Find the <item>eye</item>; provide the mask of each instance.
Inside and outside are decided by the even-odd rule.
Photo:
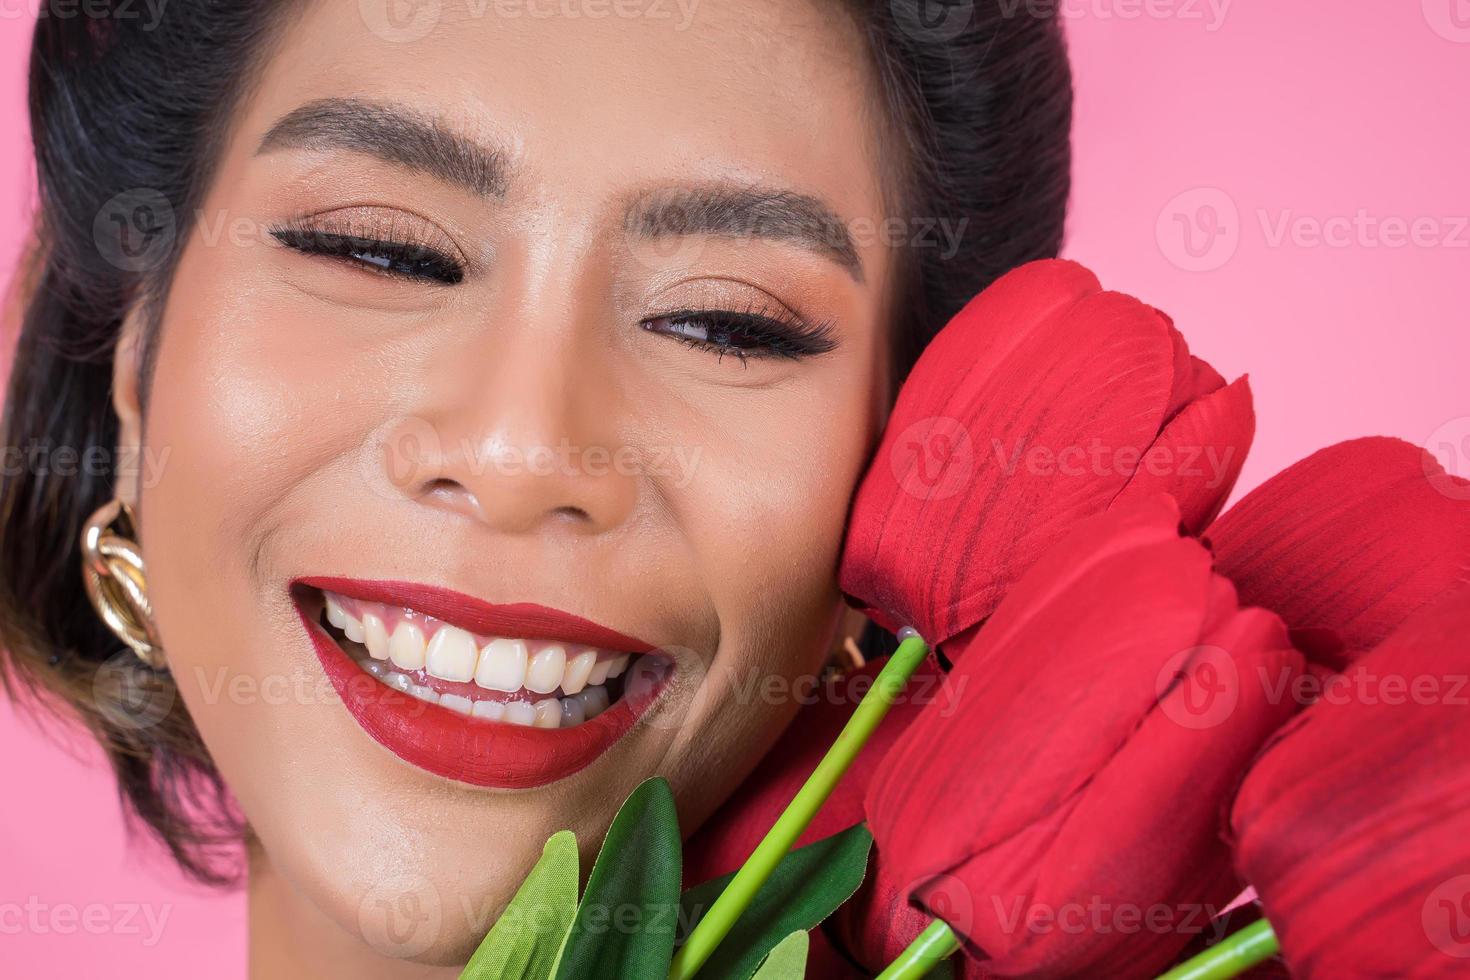
[[[672,337],[694,349],[712,352],[720,358],[731,353],[745,362],[749,358],[778,357],[796,360],[828,352],[837,346],[831,324],[811,324],[789,312],[768,312],[721,310],[682,310],[643,320],[640,325],[646,330]]]
[[[381,231],[356,226],[350,221],[333,221],[317,224],[298,222],[271,229],[271,236],[283,245],[303,254],[330,258],[353,264],[381,274],[441,285],[456,285],[464,279],[465,269],[462,262],[448,253],[447,248],[429,242],[404,230],[388,227]]]

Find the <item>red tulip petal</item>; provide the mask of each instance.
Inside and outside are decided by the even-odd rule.
[[[1063,315],[1080,300],[1103,290],[1095,275],[1080,264],[1066,260],[1038,260],[1006,273],[967,303],[951,322],[959,321],[969,325],[960,331],[941,330],[926,348],[910,375],[922,369],[924,377],[946,389],[976,377],[994,373],[1033,332]],[[913,397],[930,397],[919,391]]]
[[[1203,932],[1241,890],[1220,832],[1225,805],[1262,742],[1297,710],[1288,692],[1301,667],[1301,655],[1291,648],[1281,620],[1263,609],[1245,609],[1208,635],[1182,668],[1183,677],[1094,780],[1053,841],[1037,874],[1031,904],[1057,909],[1088,908],[1100,923],[1060,943],[1041,941],[1007,958],[1006,972],[1032,975],[1153,976],[1165,970],[1185,946]],[[1132,923],[1137,928],[1131,937],[1119,939]]]
[[[1187,398],[1180,403],[1180,408],[1194,401],[1213,393],[1226,385],[1225,380],[1213,366],[1198,357],[1191,356],[1190,361],[1192,370],[1191,387]]]
[[[1376,976],[1460,977],[1470,964],[1470,842],[1465,815],[1470,812],[1470,768],[1465,761],[1465,746],[1470,743],[1470,686],[1466,683],[1470,609],[1469,585],[1417,611],[1377,648],[1360,658],[1340,680],[1272,740],[1243,783],[1231,814],[1239,869],[1257,889],[1294,977]]]
[[[1131,297],[1096,291],[1096,280],[1074,264],[1051,262],[1021,267],[981,294],[940,333],[906,381],[876,456],[856,495],[841,570],[841,588],[885,627],[914,626],[936,645],[988,616],[1012,583],[1079,518],[1104,511],[1132,474],[1116,464],[1118,452],[1144,453],[1159,433],[1173,388],[1175,351],[1166,322],[1154,311]]]
[[[1106,532],[1117,518],[1134,517],[1138,512],[1111,514],[1084,522],[1076,534],[1044,557],[958,655],[947,682],[958,691],[959,711],[920,716],[886,756],[867,791],[869,821],[885,856],[913,880],[946,871],[974,855],[997,853],[1008,865],[995,871],[987,885],[1000,895],[1029,890],[1030,875],[1080,793],[1128,739],[1155,699],[1157,673],[1169,657],[1196,644],[1204,618],[1210,576],[1208,556],[1194,542],[1179,538],[1170,508],[1157,508],[1152,521],[1133,523],[1131,546],[1115,547]]]
[[[1167,426],[1146,454],[1118,500],[1125,501],[1160,492],[1170,493],[1180,502],[1183,522],[1192,533],[1200,533],[1216,517],[1235,485],[1254,437],[1255,425],[1252,397],[1247,378],[1243,377],[1226,387],[1221,387],[1186,406]]]
[[[1162,311],[1155,308],[1155,313],[1168,325],[1175,352],[1174,384],[1165,418],[1170,420],[1187,405],[1214,392],[1225,385],[1224,379],[1211,365],[1199,358],[1191,355],[1184,337],[1175,327],[1172,318]]]
[[[1425,450],[1396,439],[1371,438],[1342,443],[1308,457],[1253,491],[1208,530],[1220,570],[1236,583],[1243,601],[1275,610],[1294,628],[1337,633],[1348,658],[1377,644],[1418,607],[1470,578],[1470,483],[1447,475]]]
[[[1045,554],[959,654],[946,683],[956,690],[956,711],[924,714],[909,727],[880,765],[866,797],[882,875],[910,883],[911,892],[968,938],[966,950],[1000,975],[1096,975],[1087,966],[1119,957],[1162,967],[1192,938],[1179,928],[1153,933],[1034,928],[1026,917],[1041,908],[1089,902],[1092,894],[1115,907],[1173,901],[1226,903],[1235,892],[1227,854],[1216,835],[1223,801],[1235,782],[1229,763],[1247,759],[1291,705],[1269,700],[1256,686],[1258,664],[1290,671],[1296,662],[1279,621],[1260,611],[1235,612],[1232,590],[1210,571],[1209,556],[1197,542],[1179,537],[1177,504],[1158,496],[1085,521],[1064,542]],[[1193,727],[1187,707],[1227,668],[1232,671],[1232,707]]]
[[[873,974],[854,964],[829,936],[830,920],[809,932],[809,945],[805,976],[818,977],[824,980],[868,980]]]
[[[866,969],[866,976],[874,976],[899,956],[930,924],[935,916],[909,902],[909,882],[892,880],[883,871],[883,858],[875,850],[872,872],[855,895],[835,912],[825,925],[835,945]],[[989,977],[991,973],[965,956],[957,956],[948,961],[955,979]],[[809,976],[826,978],[826,974],[809,970]]]

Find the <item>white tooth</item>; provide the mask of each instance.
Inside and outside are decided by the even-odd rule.
[[[389,672],[388,668],[386,664],[376,660],[367,660],[360,662],[363,669],[372,676],[382,679],[386,677]]]
[[[596,663],[597,655],[596,650],[585,650],[573,658],[567,663],[561,683],[562,692],[567,695],[576,694],[586,686],[589,676]]]
[[[505,714],[505,706],[503,702],[492,700],[478,700],[473,702],[472,713],[474,717],[497,721],[503,720]]]
[[[397,672],[389,672],[384,679],[385,683],[396,690],[405,693],[409,693],[414,683],[404,674]]]
[[[454,682],[468,682],[474,677],[478,656],[478,651],[474,638],[464,630],[451,626],[441,626],[428,644],[426,656],[426,671],[431,676]]]
[[[603,684],[607,680],[608,673],[613,661],[611,658],[605,658],[597,661],[592,669],[586,682],[586,686],[594,686]]]
[[[481,649],[475,676],[475,684],[488,689],[509,692],[519,690],[525,682],[528,654],[526,643],[520,640],[497,638],[492,640]]]
[[[396,627],[389,641],[388,654],[393,663],[404,670],[416,670],[422,668],[425,662],[425,641],[423,631],[416,625],[407,621],[400,621]]]
[[[465,715],[470,715],[472,711],[472,702],[468,697],[452,694],[442,694],[439,698],[439,705]]]
[[[574,697],[560,698],[562,717],[562,727],[569,727],[582,723],[585,719],[585,709],[581,700]]]
[[[364,637],[363,641],[370,655],[377,660],[387,659],[389,639],[384,622],[381,617],[371,613],[365,613],[362,622]]]
[[[536,718],[536,708],[531,703],[523,701],[514,701],[506,705],[504,721],[528,727],[534,725]]]
[[[345,614],[345,624],[341,627],[349,641],[357,643],[362,643],[364,639],[364,630],[362,622],[353,616]]]
[[[536,703],[535,708],[535,717],[534,726],[544,728],[557,728],[561,726],[562,713],[558,698],[548,698]]]
[[[334,596],[329,593],[324,593],[327,620],[333,626],[341,629],[345,626],[347,615]]]
[[[605,687],[595,686],[586,689],[578,695],[584,704],[585,717],[590,720],[598,715],[608,708],[610,702],[608,693]]]
[[[565,671],[566,663],[565,649],[560,646],[549,646],[540,650],[531,660],[525,674],[525,685],[528,690],[537,693],[550,693],[560,685]]]
[[[411,686],[407,693],[414,697],[427,702],[438,704],[440,698],[439,694],[431,688],[425,685],[415,685]]]
[[[608,678],[614,678],[620,676],[627,668],[631,655],[626,653],[619,656],[612,661],[608,673]]]

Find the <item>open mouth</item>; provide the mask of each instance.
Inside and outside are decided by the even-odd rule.
[[[478,635],[407,608],[324,592],[322,622],[329,634],[364,671],[395,690],[474,718],[540,728],[573,727],[599,715],[623,696],[625,675],[633,653],[547,640]]]
[[[540,785],[582,769],[618,740],[656,699],[672,671],[672,661],[644,643],[581,618],[531,604],[495,605],[431,585],[334,579],[297,580],[290,590],[324,669],[352,716],[370,736],[402,758],[439,775],[484,786],[519,787]]]

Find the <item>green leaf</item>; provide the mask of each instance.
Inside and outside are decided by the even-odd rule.
[[[813,929],[854,893],[864,878],[872,837],[863,824],[858,825],[787,854],[758,891],[752,903],[699,972],[699,980],[750,980],[762,958],[792,932]],[[697,886],[684,893],[681,900],[681,943],[733,877],[733,873]]]
[[[544,846],[542,855],[521,885],[515,896],[483,940],[460,976],[460,980],[546,980],[550,975],[559,949],[576,912],[579,877],[579,857],[575,836],[570,830],[554,833]]]
[[[792,933],[780,942],[767,956],[755,975],[753,980],[804,980],[809,943],[808,932],[801,930]]]
[[[667,782],[658,776],[642,782],[621,807],[606,836],[556,965],[556,980],[646,980],[665,977],[670,967],[679,909],[682,845],[673,798]]]

